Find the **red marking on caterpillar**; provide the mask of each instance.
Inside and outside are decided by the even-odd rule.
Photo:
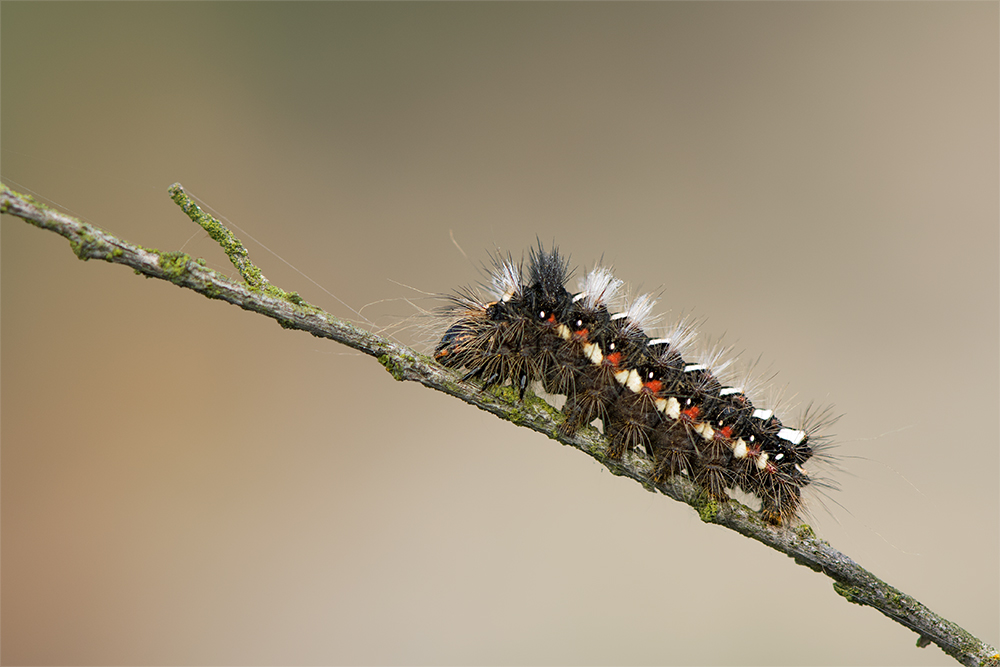
[[[623,284],[607,268],[597,267],[584,277],[576,294],[565,288],[572,271],[554,246],[550,252],[540,245],[529,253],[527,268],[508,257],[495,256],[485,299],[472,288],[457,292],[447,310],[450,324],[435,350],[435,359],[447,367],[467,369],[462,380],[479,379],[485,388],[510,382],[522,398],[528,386],[539,381],[547,393],[565,395],[563,431],[568,434],[600,418],[612,458],[621,458],[628,451],[652,458],[657,481],[682,473],[690,477],[716,498],[727,498],[727,489],[740,489],[760,498],[762,516],[776,525],[794,517],[800,511],[802,488],[815,481],[804,467],[824,443],[815,433],[831,422],[828,410],[806,411],[801,428],[787,428],[770,409],[757,408],[742,388],[721,379],[730,362],[719,363],[720,353],[709,355],[708,361],[695,363],[684,360],[694,329],[683,322],[663,337],[653,338],[646,334],[654,301],[647,294],[630,300],[622,312],[613,312]]]

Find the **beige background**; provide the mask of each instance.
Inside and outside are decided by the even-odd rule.
[[[703,330],[762,360],[792,396],[836,404],[840,490],[812,500],[818,533],[889,581],[996,645],[998,641],[998,11],[996,3],[671,4],[5,4],[2,8],[2,178],[141,245],[187,251],[230,273],[224,256],[165,196],[176,180],[341,300],[409,342],[419,339],[413,316],[435,294],[477,280],[476,266],[494,246],[519,253],[537,238],[557,240],[580,266],[604,256],[630,284],[662,292],[661,311],[707,318]],[[373,360],[116,266],[78,262],[61,239],[5,216],[2,223],[2,654],[4,664],[512,663],[517,664],[951,664],[937,648],[916,649],[914,634],[833,594],[829,581],[750,541],[699,522],[691,510],[612,476],[580,453],[414,385],[397,384]],[[352,313],[256,243],[247,243],[269,279],[340,315]]]

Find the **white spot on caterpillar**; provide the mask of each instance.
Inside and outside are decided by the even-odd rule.
[[[665,412],[667,405],[667,400],[662,398],[658,398],[654,400],[654,404],[657,410],[661,412]]]
[[[808,474],[806,470],[802,468],[799,464],[794,464],[794,468],[800,473],[808,477]]]
[[[765,421],[770,419],[773,415],[773,411],[769,409],[755,409],[752,414],[752,417]]]
[[[694,430],[700,434],[704,440],[711,441],[714,437],[714,430],[708,422],[702,422],[694,426]]]
[[[762,470],[766,469],[769,456],[766,452],[762,452],[758,457],[756,461],[756,465],[758,469]]]
[[[647,346],[660,345],[667,345],[669,346],[671,342],[670,339],[664,338],[655,339],[651,340],[647,343]]]
[[[581,292],[573,297],[572,299],[572,303],[575,303],[582,299],[586,298],[587,297],[587,293],[585,292]]]
[[[719,396],[727,396],[735,394],[739,394],[743,393],[743,387],[724,387],[719,391]]]
[[[747,457],[748,453],[748,449],[745,441],[741,438],[735,442],[733,450],[733,456],[738,459],[742,459]]]
[[[559,336],[565,340],[570,340],[572,336],[572,332],[565,325],[560,323],[556,330]]]
[[[591,362],[598,365],[602,364],[603,360],[603,354],[598,344],[594,343],[586,343],[583,348],[584,353]]]
[[[687,373],[691,372],[707,370],[709,368],[704,364],[690,364],[684,367],[683,372]]]
[[[627,317],[627,313],[617,313],[610,316],[610,319],[613,321],[625,318]]]
[[[797,445],[802,442],[806,435],[805,431],[801,430],[783,428],[778,431],[777,436],[778,437],[792,444]]]
[[[670,397],[667,401],[663,411],[664,415],[672,419],[678,420],[680,416],[680,405],[676,398]]]
[[[622,385],[626,385],[628,381],[629,377],[629,370],[620,370],[615,373],[614,376],[617,382]]]
[[[628,374],[627,380],[625,384],[633,393],[640,393],[643,387],[643,382],[636,370],[632,369]]]

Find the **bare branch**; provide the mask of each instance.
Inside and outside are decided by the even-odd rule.
[[[238,282],[204,266],[203,262],[180,252],[166,252],[133,245],[100,229],[45,206],[0,184],[0,211],[66,237],[79,259],[97,259],[132,267],[137,273],[164,280],[277,320],[282,327],[306,331],[317,337],[332,339],[374,357],[399,381],[414,381],[456,397],[511,422],[537,431],[586,453],[617,475],[635,480],[648,491],[661,493],[692,506],[704,522],[719,524],[789,556],[797,562],[832,578],[835,591],[852,603],[869,606],[918,634],[918,647],[933,643],[964,665],[1000,665],[1000,653],[950,621],[939,616],[913,598],[887,584],[816,536],[809,526],[776,527],[762,521],[753,510],[735,501],[721,503],[705,496],[689,479],[679,476],[665,483],[654,483],[649,460],[630,454],[620,461],[609,458],[607,440],[594,428],[585,428],[571,438],[557,431],[562,415],[543,400],[529,394],[520,402],[510,386],[483,391],[475,385],[461,382],[455,372],[445,369],[424,355],[340,319],[267,282],[239,240],[217,220],[203,212],[177,183],[170,187],[171,198],[221,245],[246,282]]]

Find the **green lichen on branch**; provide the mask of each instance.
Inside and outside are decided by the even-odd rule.
[[[200,226],[219,244],[250,289],[277,298],[285,300],[295,305],[309,308],[314,312],[321,312],[320,310],[307,304],[298,293],[285,291],[271,284],[256,265],[250,260],[248,251],[239,239],[224,225],[219,220],[205,212],[185,191],[181,184],[175,183],[168,188],[169,196],[185,213],[189,218]],[[292,321],[278,321],[283,327],[292,329],[297,327]]]
[[[231,233],[229,229],[214,217],[204,212],[188,195],[181,184],[175,183],[167,189],[171,198],[185,213],[189,218],[203,228],[222,248],[249,287],[255,290],[270,292],[276,289],[271,286],[258,267],[250,261],[248,252],[242,242]],[[271,295],[284,298],[284,293],[277,289],[280,294],[276,293]]]
[[[798,537],[803,540],[810,539],[815,539],[816,537],[815,533],[811,526],[807,524],[801,524],[795,528],[795,532]]]
[[[25,202],[41,210],[48,211],[53,211],[54,209],[39,201],[31,195],[24,194],[11,190],[6,184],[0,183],[0,190],[5,196],[0,204],[0,214],[5,214],[18,215],[11,209],[16,199]]]
[[[187,265],[191,260],[190,256],[182,252],[177,251],[173,252],[158,252],[159,262],[161,268],[171,282],[177,283],[186,275],[188,270]]]
[[[404,369],[391,355],[384,354],[377,357],[378,362],[398,381],[402,381],[406,379],[405,376]]]
[[[864,606],[866,603],[859,593],[858,589],[852,586],[847,585],[840,582],[834,582],[833,587],[835,592],[853,604]]]
[[[702,522],[710,523],[714,522],[720,510],[720,504],[718,500],[707,494],[701,494],[696,503],[692,505],[697,511]]]

